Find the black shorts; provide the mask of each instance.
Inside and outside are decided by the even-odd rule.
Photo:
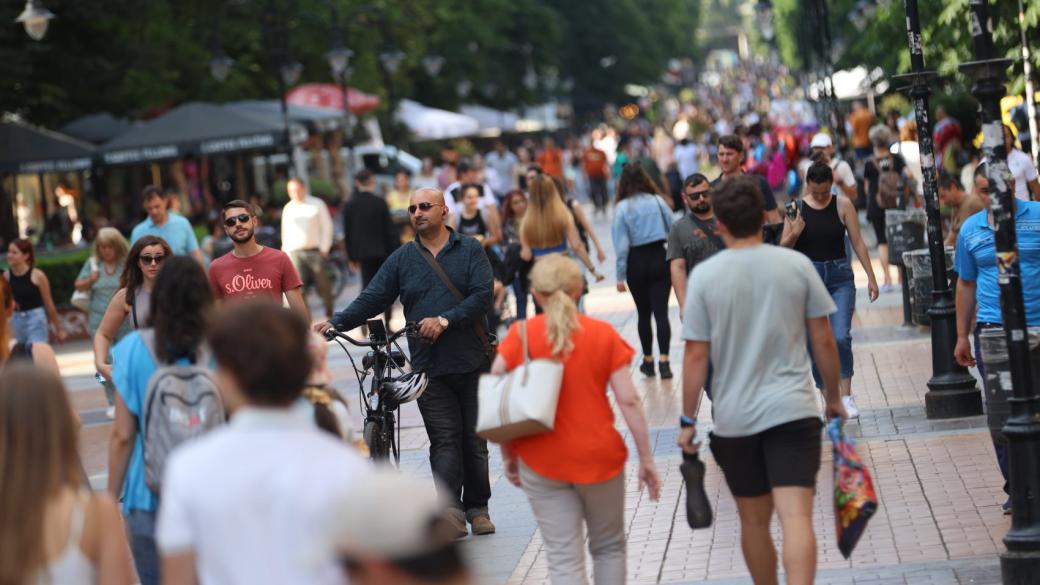
[[[876,234],[876,241],[878,245],[887,244],[886,224],[886,220],[884,216],[879,217],[868,218]]]
[[[731,492],[735,497],[757,497],[769,494],[772,488],[793,486],[814,488],[821,461],[822,437],[822,421],[817,418],[806,418],[779,425],[753,435],[742,437],[720,437],[711,432],[709,444],[713,455],[723,472]]]

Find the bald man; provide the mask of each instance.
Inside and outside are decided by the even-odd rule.
[[[491,267],[481,244],[475,239],[457,234],[445,225],[448,212],[442,192],[431,188],[420,188],[411,195],[408,213],[417,238],[392,253],[357,299],[327,322],[316,325],[315,329],[321,333],[333,328],[344,332],[360,326],[371,316],[385,311],[398,297],[403,305],[406,321],[418,323],[421,339],[408,339],[413,370],[426,370],[430,378],[429,386],[417,401],[430,441],[431,466],[453,507],[452,521],[458,537],[468,535],[467,520],[475,535],[495,533],[487,508],[491,493],[489,480],[487,443],[476,435],[478,376],[490,368],[486,315],[492,304],[493,277]],[[444,282],[433,268],[431,262],[439,264],[452,286]]]

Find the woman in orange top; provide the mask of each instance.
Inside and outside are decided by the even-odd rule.
[[[660,482],[650,449],[646,419],[628,369],[634,352],[610,324],[578,314],[576,302],[583,289],[582,273],[575,262],[558,254],[541,258],[530,272],[531,289],[536,301],[546,313],[526,321],[530,358],[557,358],[565,364],[553,431],[519,439],[502,446],[507,479],[524,490],[532,506],[546,546],[552,583],[586,583],[582,531],[587,526],[590,552],[594,562],[594,583],[625,583],[624,468],[628,452],[616,426],[606,387],[610,386],[639,453],[639,488],[647,487],[652,500],[658,500]],[[523,363],[523,349],[517,324],[513,326],[501,345],[491,373],[502,374]]]

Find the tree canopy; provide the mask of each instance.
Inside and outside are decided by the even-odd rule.
[[[21,5],[8,1],[0,13],[0,82],[9,90],[0,94],[0,110],[17,113],[34,123],[53,127],[84,114],[103,111],[130,117],[146,117],[183,101],[270,98],[278,95],[277,70],[285,51],[304,66],[299,83],[333,81],[325,56],[336,28],[342,29],[344,44],[353,50],[351,86],[395,101],[406,96],[434,106],[453,108],[463,100],[503,108],[541,101],[553,92],[571,91],[575,97],[598,102],[620,97],[624,83],[655,83],[672,57],[694,57],[694,36],[699,19],[699,3],[680,0],[441,0],[437,2],[376,0],[368,3],[352,0],[188,0],[141,2],[137,0],[45,0],[44,4],[56,15],[44,40],[35,42],[13,21]],[[219,49],[235,60],[229,77],[221,83],[212,78],[208,62]],[[390,75],[379,66],[378,54],[390,45],[403,52],[403,65]],[[433,52],[446,58],[439,74],[432,76],[422,66],[423,57]],[[540,81],[533,86],[522,82],[530,69]],[[457,88],[465,80],[473,89],[465,97]],[[600,61],[607,56],[615,61],[605,69]]]

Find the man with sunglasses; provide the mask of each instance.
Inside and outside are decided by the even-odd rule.
[[[679,302],[681,320],[683,316],[683,306],[686,294],[688,276],[695,266],[725,247],[723,242],[717,231],[717,226],[710,198],[710,183],[705,175],[698,173],[694,173],[685,178],[682,190],[682,196],[689,212],[673,224],[669,233],[666,259],[669,263],[672,287]]]
[[[492,534],[495,530],[486,508],[491,494],[489,478],[487,443],[476,435],[478,376],[490,368],[485,317],[492,304],[493,277],[491,267],[479,240],[460,235],[446,226],[448,214],[442,191],[423,187],[412,194],[408,209],[416,236],[415,240],[399,248],[389,257],[357,299],[327,322],[316,325],[315,330],[322,333],[334,328],[341,331],[351,330],[388,308],[400,297],[406,321],[418,323],[421,340],[408,339],[413,369],[426,371],[430,379],[428,388],[417,400],[430,441],[430,459],[433,472],[444,486],[444,494],[452,504],[451,522],[459,538],[468,535],[466,522],[470,522],[474,534]],[[452,285],[446,283],[433,267],[435,261]],[[464,298],[457,300],[453,288]]]
[[[258,221],[252,206],[243,200],[232,200],[223,206],[221,213],[225,232],[233,242],[233,251],[214,260],[209,267],[209,279],[216,298],[237,300],[268,297],[281,304],[283,296],[292,310],[308,322],[310,318],[308,310],[302,295],[302,282],[288,255],[283,251],[261,245],[256,241],[255,232]]]

